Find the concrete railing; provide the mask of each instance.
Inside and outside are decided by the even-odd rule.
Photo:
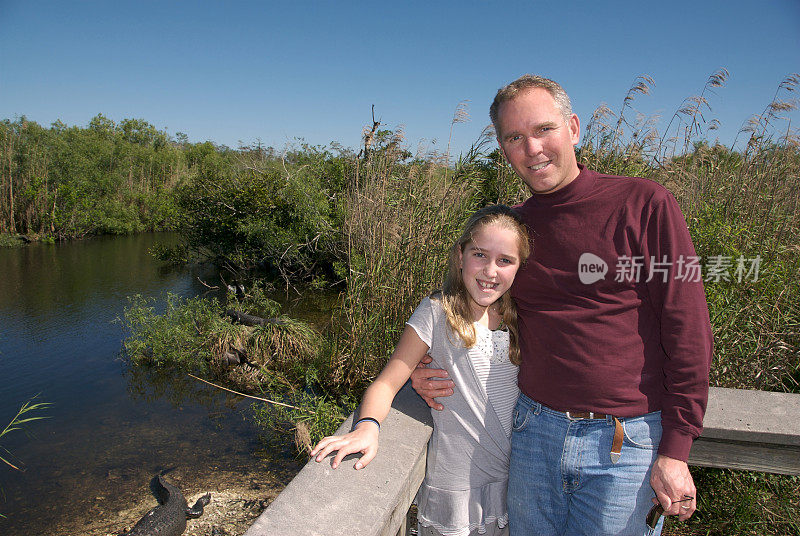
[[[396,396],[391,411],[382,424],[378,454],[366,468],[356,471],[352,468],[358,455],[351,455],[334,471],[330,465],[331,457],[320,463],[310,460],[248,530],[244,536],[290,535],[295,536],[392,536],[405,534],[407,513],[425,474],[427,443],[432,431],[432,422],[429,408],[408,384]],[[337,434],[350,432],[353,420],[352,414],[337,430]]]
[[[397,395],[393,409],[381,428],[379,454],[365,470],[353,471],[356,456],[349,456],[337,470],[331,470],[329,459],[321,463],[310,461],[246,532],[244,536],[393,536],[406,534],[406,513],[424,476],[427,442],[432,430],[429,409],[408,385]],[[800,394],[791,394],[712,388],[704,421],[704,433],[694,444],[688,463],[699,466],[741,469],[795,475],[800,475]],[[347,433],[352,424],[352,415],[336,432]]]
[[[708,408],[705,415],[703,433],[693,444],[689,460],[690,465],[710,467],[738,469],[800,476],[800,394],[794,394],[747,390],[710,388]]]

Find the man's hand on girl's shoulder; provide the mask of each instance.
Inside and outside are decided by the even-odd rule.
[[[425,401],[430,407],[439,411],[443,410],[444,406],[433,399],[439,397],[445,397],[453,395],[455,385],[453,381],[449,379],[449,375],[447,371],[442,369],[433,369],[426,367],[433,360],[429,355],[425,355],[412,373],[411,378],[412,387]]]

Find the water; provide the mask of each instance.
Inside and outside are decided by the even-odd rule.
[[[257,432],[246,417],[248,403],[187,378],[171,378],[154,371],[129,370],[121,356],[122,326],[114,320],[121,317],[129,295],[160,296],[167,291],[190,297],[208,291],[197,279],[212,276],[182,269],[166,269],[146,253],[154,243],[175,240],[168,235],[140,235],[129,237],[110,237],[53,245],[35,244],[21,249],[0,249],[0,427],[5,427],[23,402],[38,394],[37,400],[53,403],[43,414],[49,416],[3,438],[0,455],[25,469],[17,472],[0,463],[0,520],[0,531],[4,536],[73,533],[76,518],[108,519],[110,528],[118,512],[147,492],[147,482],[157,471],[170,470],[171,479],[189,491],[212,484],[211,476],[228,475],[234,479],[264,471],[265,461],[254,455],[261,446]],[[266,461],[284,472],[285,451]]]

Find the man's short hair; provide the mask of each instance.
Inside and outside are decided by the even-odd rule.
[[[551,95],[560,111],[565,121],[568,121],[572,114],[571,102],[567,94],[561,85],[550,79],[544,77],[527,74],[499,89],[490,108],[490,117],[496,131],[498,130],[498,114],[500,105],[517,97],[520,93],[529,89],[541,88],[547,91]]]

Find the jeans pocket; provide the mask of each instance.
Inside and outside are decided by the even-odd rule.
[[[513,416],[512,429],[515,432],[519,432],[525,429],[527,425],[531,411],[528,407],[518,403],[514,410]]]
[[[657,448],[661,440],[662,430],[660,412],[655,412],[644,416],[631,419],[624,419],[622,423],[624,434],[624,442],[638,448],[652,450]]]

